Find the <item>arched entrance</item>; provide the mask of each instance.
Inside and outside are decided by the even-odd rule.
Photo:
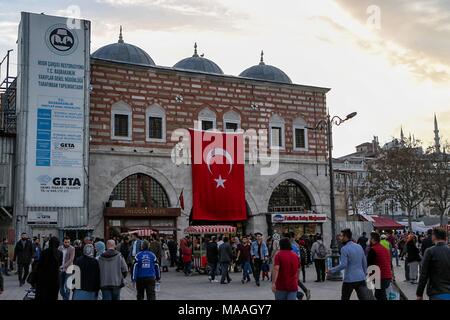
[[[123,233],[139,229],[151,229],[156,230],[161,234],[171,235],[176,236],[176,220],[180,213],[180,208],[170,208],[170,201],[166,192],[162,186],[157,180],[150,176],[142,173],[137,173],[128,176],[116,185],[111,193],[104,212],[105,222],[105,236],[114,237]]]
[[[326,221],[326,215],[319,214],[312,209],[312,202],[305,187],[296,181],[291,179],[287,179],[280,183],[273,191],[269,200],[267,220],[269,235],[276,231],[281,234],[289,232],[293,232],[299,237],[318,233],[322,233],[322,223]]]

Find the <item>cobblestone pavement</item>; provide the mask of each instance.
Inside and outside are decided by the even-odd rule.
[[[232,280],[230,284],[224,285],[209,282],[207,276],[197,274],[187,277],[181,272],[176,272],[175,269],[170,269],[170,271],[162,274],[161,288],[157,295],[157,299],[164,300],[202,300],[206,299],[227,300],[274,300],[271,290],[271,283],[263,280],[258,288],[253,281],[246,284],[241,284],[241,273],[230,273]],[[312,265],[307,270],[305,285],[311,290],[312,300],[339,300],[342,282],[327,281],[323,283],[315,283],[315,271]],[[5,289],[4,293],[0,295],[0,300],[22,300],[29,285],[27,284],[22,287],[18,286],[17,275],[8,276],[4,276],[5,284]],[[407,297],[412,300],[415,299],[415,291],[417,286],[403,281],[404,279],[404,269],[402,264],[400,267],[395,267],[395,273],[398,284]],[[121,299],[126,300],[136,300],[136,293],[128,277],[126,284],[121,293]],[[351,299],[356,299],[356,294],[354,293]]]

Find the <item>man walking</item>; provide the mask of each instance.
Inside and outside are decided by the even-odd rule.
[[[418,287],[416,293],[418,300],[423,300],[423,293],[426,285],[427,287],[427,294],[431,300],[450,300],[450,249],[447,245],[447,233],[445,229],[439,227],[432,230],[432,240],[435,245],[425,250],[423,260],[421,264],[421,269]]]
[[[110,239],[108,240],[106,245],[107,249],[98,259],[100,271],[100,287],[102,294],[103,300],[120,300],[120,293],[121,289],[124,285],[124,279],[127,274],[128,268],[125,260],[119,252],[115,250],[116,246],[115,241]]]
[[[242,281],[241,279],[242,284],[250,282],[251,264],[251,246],[249,240],[247,236],[243,236],[241,245],[240,243],[238,247],[237,261],[240,261],[242,269],[243,276]],[[278,242],[277,245],[279,244]]]
[[[153,252],[149,250],[149,243],[147,240],[143,240],[141,247],[141,251],[135,256],[136,260],[133,269],[132,277],[132,281],[136,284],[137,296],[137,300],[144,300],[144,292],[146,295],[147,300],[156,300],[155,287],[156,281],[160,280],[160,272],[157,257]]]
[[[361,236],[361,237],[358,238],[357,243],[358,244],[363,248],[364,252],[366,252],[367,244],[368,240],[369,240],[366,235],[367,235],[366,232],[363,232]]]
[[[266,261],[267,261],[269,254],[268,249],[266,244],[263,240],[262,234],[258,232],[256,234],[255,232],[256,239],[252,244],[251,248],[251,252],[253,263],[254,269],[253,271],[256,285],[260,287],[260,276],[262,264]]]
[[[434,244],[432,238],[432,229],[428,229],[430,230],[427,230],[427,237],[422,241],[421,246],[420,253],[421,251],[421,253],[422,258],[425,254],[426,249],[427,249],[433,246]]]
[[[70,243],[70,238],[65,237],[63,241],[63,245],[62,245],[57,249],[62,252],[62,264],[60,268],[60,293],[64,301],[65,300],[69,300],[70,296],[70,289],[66,285],[66,281],[69,276],[66,272],[69,266],[73,265],[74,260],[75,256],[75,249]]]
[[[133,264],[135,260],[135,256],[139,253],[142,243],[142,241],[138,235],[136,234],[132,234],[132,239],[130,252],[130,256],[131,264]]]
[[[387,300],[386,291],[390,284],[392,280],[391,257],[390,253],[385,247],[380,244],[380,234],[376,232],[371,232],[370,248],[367,257],[367,262],[368,266],[374,265],[379,267],[380,271],[380,288],[375,288],[375,296],[376,300]]]
[[[325,266],[326,264],[325,263],[327,255],[327,250],[320,235],[318,235],[315,242],[313,244],[311,248],[311,252],[312,258],[314,262],[315,267],[317,276],[317,280],[314,282],[324,282],[326,278]]]
[[[167,244],[168,246],[170,258],[170,267],[174,267],[176,262],[177,254],[177,244],[175,240],[174,241],[173,236],[170,236],[170,237]]]
[[[230,283],[232,279],[230,278],[229,273],[229,268],[233,258],[232,249],[231,245],[230,245],[228,237],[223,237],[223,244],[221,244],[218,250],[219,260],[221,272],[221,284],[225,284]],[[226,278],[227,282],[224,282]]]
[[[210,282],[217,282],[219,281],[215,279],[218,262],[218,249],[215,236],[212,236],[211,240],[207,243],[206,250],[206,255],[208,266],[209,274],[208,278]]]
[[[297,300],[298,280],[299,266],[300,268],[298,257],[292,249],[290,239],[284,238],[279,241],[280,247],[280,251],[274,256],[274,265],[272,275],[272,291],[275,296],[275,300]]]
[[[15,245],[13,261],[17,262],[18,271],[19,285],[22,286],[24,285],[26,280],[29,273],[29,268],[34,254],[33,250],[33,246],[26,233],[22,233],[21,238]]]
[[[366,284],[367,262],[365,254],[361,246],[352,241],[352,233],[350,229],[345,229],[341,231],[341,235],[343,246],[341,250],[341,257],[340,264],[328,271],[330,274],[339,272],[345,270],[344,280],[343,280],[341,300],[349,300],[354,289],[355,290],[359,300],[370,300],[371,296]]]

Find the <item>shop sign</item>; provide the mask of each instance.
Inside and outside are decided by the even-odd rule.
[[[58,212],[54,211],[29,211],[28,214],[28,218],[27,220],[28,224],[39,225],[56,225],[58,222]]]
[[[322,223],[326,222],[327,218],[327,214],[319,214],[315,213],[315,214],[310,213],[304,214],[295,214],[279,213],[277,214],[273,214],[271,215],[271,219],[272,223]]]

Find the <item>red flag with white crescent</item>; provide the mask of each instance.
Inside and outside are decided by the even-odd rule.
[[[246,220],[245,186],[244,171],[244,145],[242,133],[227,133],[195,130],[191,130],[191,149],[192,171],[193,201],[193,220],[238,221]]]

